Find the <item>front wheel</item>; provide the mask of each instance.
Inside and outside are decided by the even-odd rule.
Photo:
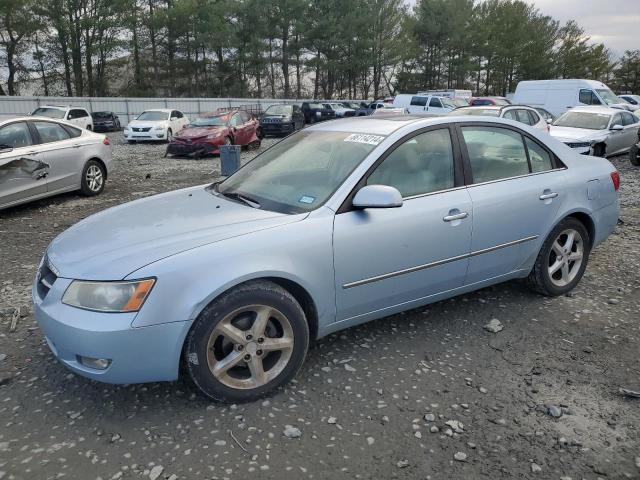
[[[300,305],[290,293],[278,285],[268,281],[253,281],[239,286],[224,294],[208,306],[196,320],[186,340],[185,361],[190,377],[203,393],[213,399],[228,402],[239,402],[252,401],[267,395],[290,381],[299,370],[305,358],[309,342],[309,330],[305,315]]]
[[[100,194],[104,189],[106,178],[106,172],[101,163],[95,160],[89,160],[83,169],[81,183],[81,192],[86,196],[94,196]]]
[[[631,164],[635,166],[640,166],[640,146],[639,148],[640,143],[638,144],[634,144],[630,149],[629,155]]]
[[[574,218],[567,218],[556,226],[547,238],[540,251],[528,280],[532,288],[543,295],[552,296],[557,296],[565,294],[572,290],[579,282],[583,275],[587,265],[591,244],[588,231],[580,221]]]

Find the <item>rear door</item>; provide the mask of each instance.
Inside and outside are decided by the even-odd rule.
[[[74,138],[75,132],[81,132],[70,126],[68,131],[61,125],[53,122],[41,121],[34,121],[33,124],[37,133],[38,141],[37,149],[50,167],[47,185],[47,192],[53,192],[67,190],[73,187],[80,188],[80,176],[83,165],[81,164],[82,146],[78,136]]]
[[[448,112],[448,109],[444,108],[444,107],[440,98],[438,97],[430,97],[429,102],[427,110],[429,113],[438,114],[443,114]]]
[[[635,115],[628,112],[621,112],[622,117],[622,121],[624,129],[624,142],[622,146],[622,150],[625,151],[637,142],[638,137],[638,133],[640,126],[640,119]]]
[[[0,127],[0,206],[8,205],[25,199],[46,193],[46,178],[48,171],[48,166],[37,152],[33,145],[33,139],[27,122],[14,122]]]
[[[378,184],[393,186],[403,195],[403,206],[396,208],[355,210],[349,207],[335,215],[334,228],[334,260],[338,321],[367,315],[380,316],[379,312],[393,308],[406,309],[410,304],[462,286],[466,275],[471,237],[472,215],[470,198],[462,183],[460,163],[454,159],[459,158],[457,144],[453,143],[449,128],[439,127],[413,133],[384,157],[361,181],[359,186]]]
[[[550,152],[536,140],[515,127],[499,126],[488,124],[461,124],[460,129],[468,190],[473,203],[473,235],[471,247],[471,257],[466,283],[471,284],[506,275],[518,269],[536,256],[542,242],[554,223],[559,206],[564,199],[564,169]]]

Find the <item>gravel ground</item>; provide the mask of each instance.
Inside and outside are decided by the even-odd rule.
[[[325,338],[312,349],[296,381],[267,400],[241,406],[209,403],[186,381],[125,386],[104,385],[75,376],[58,364],[50,353],[30,311],[30,285],[43,250],[55,235],[87,215],[134,198],[211,181],[220,164],[217,160],[188,161],[163,158],[164,145],[126,145],[113,136],[116,168],[102,196],[88,199],[72,193],[0,212],[0,479],[115,479],[119,478],[182,479],[280,478],[347,479],[599,479],[640,478],[640,400],[620,395],[620,386],[640,391],[640,169],[630,166],[626,158],[613,159],[622,176],[622,222],[609,240],[593,252],[585,278],[571,296],[549,299],[533,294],[521,282],[511,282],[366,324]],[[15,331],[10,329],[16,306],[21,308]],[[494,327],[494,334],[483,327],[491,322]],[[245,161],[256,152],[243,152]]]

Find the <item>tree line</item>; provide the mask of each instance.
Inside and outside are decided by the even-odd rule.
[[[628,51],[618,60],[604,44],[591,42],[581,27],[572,20],[564,25],[521,0],[419,0],[412,9],[402,0],[1,0],[0,5],[0,69],[0,94],[17,95],[27,88],[41,95],[94,96],[125,95],[129,96],[319,98],[373,98],[431,88],[466,88],[483,95],[503,95],[514,90],[519,80],[558,78],[596,78],[621,91],[640,93],[640,50]]]

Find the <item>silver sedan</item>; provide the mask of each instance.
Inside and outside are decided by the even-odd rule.
[[[7,120],[0,122],[0,209],[69,191],[80,190],[84,195],[91,196],[100,194],[104,189],[112,159],[111,148],[107,137],[66,123],[48,118],[26,117]]]

